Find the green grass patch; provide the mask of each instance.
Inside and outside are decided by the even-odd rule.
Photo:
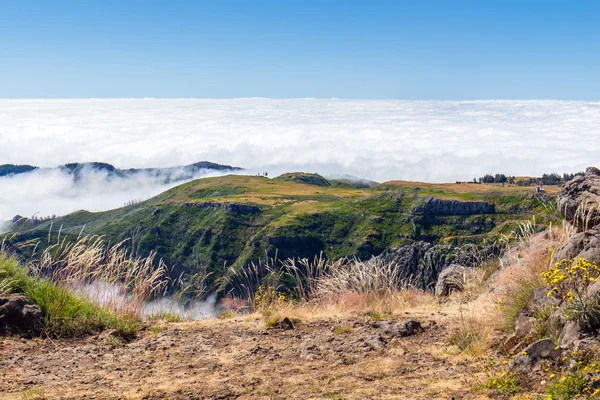
[[[23,293],[31,298],[34,303],[39,306],[45,317],[45,334],[52,337],[74,337],[81,336],[106,329],[115,329],[120,336],[126,339],[134,337],[139,327],[139,318],[131,316],[119,316],[98,307],[89,301],[45,279],[36,278],[27,274],[26,268],[20,265],[14,258],[0,254],[0,281],[11,281],[10,292],[17,293]]]
[[[352,329],[350,326],[345,325],[341,326],[337,326],[335,329],[335,334],[339,335],[351,333]]]
[[[483,389],[488,389],[494,391],[497,396],[504,398],[509,398],[517,394],[521,391],[518,382],[514,373],[508,374],[504,373],[497,377],[489,377],[487,381],[475,388],[476,391]]]
[[[572,373],[564,376],[560,380],[553,383],[547,390],[547,400],[567,400],[581,397],[586,391],[587,384],[584,373],[580,371],[576,371]]]

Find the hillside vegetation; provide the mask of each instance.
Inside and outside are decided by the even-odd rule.
[[[533,215],[538,216],[537,224],[541,227],[553,220],[555,213],[554,203],[549,193],[537,194],[533,188],[484,184],[431,184],[401,181],[392,181],[372,187],[359,182],[328,180],[316,174],[292,173],[273,179],[257,176],[233,175],[195,180],[176,187],[146,201],[110,211],[94,213],[82,210],[63,217],[36,223],[24,220],[14,226],[17,233],[15,240],[39,240],[42,248],[55,241],[58,234],[74,239],[81,234],[103,235],[105,239],[114,243],[129,239],[128,244],[138,255],[145,256],[154,250],[172,269],[173,276],[183,275],[213,282],[221,278],[230,267],[238,268],[264,258],[311,258],[322,253],[330,260],[352,256],[365,260],[388,249],[420,241],[435,243],[480,243],[498,238],[515,230],[519,221],[530,221]],[[28,256],[27,249],[21,255]]]

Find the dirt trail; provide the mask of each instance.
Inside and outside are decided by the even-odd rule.
[[[222,320],[166,324],[160,333],[156,328],[143,331],[135,341],[120,344],[103,336],[90,337],[83,340],[23,340],[16,338],[0,339],[0,398],[5,399],[94,399],[409,399],[467,399],[480,398],[469,389],[477,382],[473,375],[482,371],[483,361],[450,355],[446,339],[448,331],[444,324],[435,322],[440,316],[417,317],[423,322],[424,330],[411,337],[396,337],[361,313],[345,317],[297,323],[294,330],[268,329],[262,319],[247,317]]]

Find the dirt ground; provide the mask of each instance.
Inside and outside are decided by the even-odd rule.
[[[389,332],[388,325],[374,323],[365,313],[295,323],[295,329],[268,328],[262,318],[249,316],[229,319],[165,324],[144,329],[134,341],[123,343],[105,334],[76,340],[0,338],[0,399],[316,399],[465,399],[488,398],[472,391],[485,364],[485,360],[452,353],[447,342],[448,329],[442,321],[443,315],[399,316],[396,321],[411,317],[423,322],[424,330],[410,337],[400,337]]]

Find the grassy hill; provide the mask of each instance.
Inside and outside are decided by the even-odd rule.
[[[389,248],[419,240],[431,242],[476,243],[510,232],[519,221],[528,221],[536,214],[541,224],[554,213],[552,193],[536,194],[534,188],[527,188],[480,184],[431,184],[401,181],[391,181],[372,187],[353,186],[351,182],[328,180],[318,175],[295,173],[273,179],[257,176],[232,175],[195,180],[176,187],[149,200],[118,209],[96,213],[80,211],[32,226],[25,223],[19,229],[18,240],[39,239],[42,246],[55,239],[60,227],[61,235],[74,238],[81,233],[103,235],[112,242],[131,238],[131,246],[142,256],[153,250],[174,268],[174,274],[211,273],[210,280],[216,280],[229,266],[239,267],[266,256],[282,259],[290,257],[312,257],[322,252],[329,258],[352,256],[367,258]],[[53,234],[48,236],[51,226]]]

